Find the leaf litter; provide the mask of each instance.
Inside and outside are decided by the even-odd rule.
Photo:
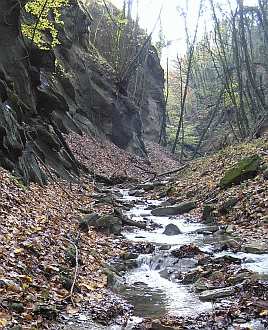
[[[24,329],[53,329],[52,323],[59,313],[67,319],[71,316],[86,309],[92,312],[92,317],[104,323],[110,322],[119,314],[129,313],[130,309],[127,304],[118,303],[118,299],[107,290],[107,277],[102,272],[102,262],[109,262],[129,250],[129,245],[118,238],[97,232],[90,228],[86,233],[81,231],[74,216],[81,215],[81,208],[102,214],[107,214],[113,211],[113,206],[104,206],[95,210],[95,191],[91,176],[83,175],[83,185],[62,183],[64,190],[50,181],[44,189],[32,182],[28,190],[8,172],[0,168],[0,272],[1,276],[0,285],[1,296],[0,309],[0,328],[11,327],[17,324]],[[258,151],[267,162],[267,138],[245,145],[234,146],[211,157],[195,161],[184,171],[180,173],[170,186],[170,196],[183,201],[187,200],[186,192],[192,190],[197,207],[191,214],[200,218],[203,204],[217,198],[218,206],[231,196],[238,199],[237,205],[227,214],[219,214],[219,222],[224,226],[233,222],[245,241],[267,239],[267,223],[260,228],[256,225],[267,215],[267,181],[262,180],[262,173],[254,179],[238,186],[222,191],[217,185],[224,171],[243,156]],[[178,167],[178,162],[173,157],[151,142],[146,143],[151,164],[129,154],[107,141],[97,141],[88,136],[81,137],[71,132],[68,137],[73,152],[80,161],[94,172],[108,176],[120,174],[140,180],[152,179],[152,173],[161,173]],[[153,321],[167,327],[177,326],[182,329],[217,328],[221,321],[223,330],[227,319],[232,318],[242,305],[247,306],[264,319],[267,318],[267,300],[260,282],[246,281],[241,287],[241,294],[234,298],[234,304],[237,308],[224,308],[211,314],[200,315],[197,319],[181,319],[169,317]],[[72,285],[76,270],[66,261],[66,254],[71,247],[70,240],[77,246],[79,253],[79,265],[75,284],[81,290],[74,290],[72,300],[67,299],[71,291],[63,287],[62,276],[67,277]],[[160,191],[152,193],[150,197],[159,198]],[[141,324],[140,329],[149,328]],[[152,324],[152,320],[148,320],[147,324]]]

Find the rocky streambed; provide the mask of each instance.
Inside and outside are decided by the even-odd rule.
[[[222,227],[215,223],[207,225],[188,215],[166,215],[164,209],[170,214],[170,206],[159,208],[161,202],[157,200],[141,200],[137,191],[130,196],[128,190],[122,190],[116,192],[122,201],[134,201],[135,205],[123,215],[132,221],[147,226],[124,226],[123,238],[133,242],[132,248],[125,254],[114,260],[107,268],[108,284],[117,296],[122,298],[133,306],[133,315],[127,324],[120,324],[112,323],[104,325],[89,322],[86,313],[68,321],[68,329],[177,329],[245,329],[251,326],[255,329],[267,329],[268,301],[268,260],[267,247],[260,243],[244,244],[242,238],[238,236],[232,226]],[[191,209],[191,205],[185,205]]]

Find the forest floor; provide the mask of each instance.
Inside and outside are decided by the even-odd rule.
[[[7,171],[0,167],[0,290],[1,294],[0,309],[0,329],[60,329],[51,323],[60,312],[67,318],[85,308],[91,309],[92,318],[108,321],[118,314],[125,314],[130,311],[129,306],[111,297],[107,286],[107,277],[102,271],[105,264],[129,250],[132,244],[112,235],[108,235],[89,229],[86,233],[81,230],[75,216],[81,215],[81,210],[89,210],[103,215],[113,213],[113,205],[105,205],[98,209],[95,202],[97,194],[91,174],[84,173],[81,179],[81,184],[68,184],[55,178],[44,188],[32,183],[28,189],[21,184],[19,178],[14,177]],[[235,230],[241,234],[245,242],[260,241],[268,243],[268,224],[262,221],[267,218],[268,182],[263,179],[261,170],[257,177],[238,186],[222,191],[218,186],[219,180],[225,171],[240,158],[256,152],[268,163],[268,139],[266,134],[262,138],[229,148],[209,157],[197,160],[189,164],[185,170],[179,172],[164,189],[151,192],[149,196],[157,198],[163,196],[183,201],[194,198],[197,208],[190,213],[196,217],[201,217],[204,204],[211,199],[216,198],[219,205],[231,196],[237,198],[238,202],[230,212],[220,216],[219,222],[226,225],[231,223],[235,225]],[[180,167],[176,159],[162,148],[150,142],[146,142],[150,164],[120,149],[103,139],[95,140],[88,136],[81,137],[73,133],[68,136],[68,141],[78,160],[95,173],[109,177],[113,175],[133,178],[132,183],[151,179],[157,175]],[[268,306],[258,312],[267,317]],[[75,260],[70,261],[70,255],[75,255]],[[110,305],[107,311],[108,300]]]

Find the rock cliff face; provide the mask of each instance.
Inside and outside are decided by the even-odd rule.
[[[159,124],[162,120],[161,115],[163,98],[162,93],[163,75],[154,48],[148,56],[148,66],[143,75],[149,76],[144,89],[144,96],[139,109],[125,93],[121,94],[118,85],[118,81],[115,72],[88,43],[90,19],[75,2],[61,12],[64,25],[58,27],[61,44],[53,51],[41,51],[22,38],[19,23],[19,7],[12,8],[12,2],[8,0],[3,0],[0,5],[0,123],[0,165],[18,173],[23,177],[26,184],[31,180],[44,184],[46,180],[44,173],[40,170],[38,163],[51,168],[61,177],[70,177],[69,172],[79,174],[79,166],[67,144],[62,133],[68,133],[69,128],[80,134],[84,133],[94,135],[101,132],[116,145],[139,156],[146,157],[146,152],[142,139],[142,131],[153,141],[159,132]],[[158,68],[154,70],[157,62]]]
[[[142,123],[142,130],[144,138],[158,143],[161,127],[163,125],[162,142],[166,143],[165,130],[165,126],[162,121],[165,120],[165,109],[166,107],[163,93],[164,85],[164,72],[161,66],[156,49],[149,43],[145,45],[145,51],[142,53],[128,78],[127,85],[127,92],[130,98],[139,109]],[[90,1],[91,5],[89,9],[93,19],[90,29],[90,40],[97,48],[101,55],[111,62],[115,62],[115,58],[117,54],[116,48],[113,52],[109,52],[109,40],[115,37],[115,25],[108,20],[103,13],[103,9],[95,4],[94,1]],[[119,54],[118,65],[119,77],[131,60],[139,50],[146,39],[145,31],[136,26],[135,22],[130,22],[130,32],[127,27],[124,35],[122,31],[122,38],[128,46],[120,45],[122,49],[122,54]],[[110,4],[109,9],[115,17],[120,16],[118,10]],[[131,32],[136,38],[132,37]]]
[[[166,140],[165,129],[165,122],[163,123],[165,119],[165,110],[166,106],[163,93],[164,85],[164,72],[161,66],[156,49],[151,45],[145,60],[145,65],[140,65],[138,69],[140,73],[140,75],[144,80],[142,88],[142,96],[140,104],[140,109],[143,133],[143,136],[147,139],[151,141],[158,142],[162,125],[164,124],[163,129],[162,136],[162,140],[165,145]]]
[[[62,15],[64,23],[60,32],[61,38],[61,44],[54,52],[61,68],[62,72],[59,70],[57,75],[45,74],[45,81],[55,90],[63,95],[69,106],[71,115],[81,130],[93,134],[95,127],[100,130],[114,143],[118,146],[128,151],[144,157],[146,153],[141,137],[141,122],[140,115],[138,110],[128,97],[120,93],[117,84],[115,71],[89,46],[89,32],[87,28],[89,24],[87,16],[77,7],[73,6],[72,8],[65,9]]]

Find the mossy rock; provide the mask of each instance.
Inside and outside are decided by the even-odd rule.
[[[230,198],[220,206],[220,212],[223,213],[227,213],[237,204],[238,200],[235,198]]]
[[[245,180],[254,178],[257,174],[260,164],[263,160],[257,155],[259,154],[254,154],[252,155],[244,158],[235,164],[228,170],[226,172],[220,181],[220,186],[221,188],[225,188],[229,187],[234,184],[238,184]]]
[[[212,204],[207,204],[204,206],[202,218],[204,220],[206,220],[211,217],[212,214],[215,209],[215,204],[210,203]]]
[[[14,302],[15,303],[12,303],[10,307],[16,312],[21,314],[22,313],[24,312],[24,305],[22,303],[18,303]]]
[[[99,215],[94,213],[90,213],[92,214],[87,214],[83,217],[80,216],[76,217],[74,217],[78,220],[79,224],[79,227],[85,232],[87,232],[90,226],[95,226],[95,224],[99,217]]]
[[[121,234],[122,226],[122,221],[118,218],[111,215],[106,215],[108,216],[104,216],[96,220],[94,227],[95,230],[108,234],[112,234],[119,235]]]
[[[117,290],[119,288],[124,286],[124,284],[122,278],[109,269],[108,268],[104,268],[101,272],[107,276],[107,287],[113,289]]]
[[[263,175],[264,180],[268,180],[268,168],[264,170]]]
[[[73,281],[66,277],[65,276],[61,276],[60,279],[61,282],[63,287],[67,290],[70,291],[72,287],[73,283]],[[81,293],[81,291],[80,287],[79,287],[75,284],[74,286],[74,290],[79,293]]]
[[[122,255],[123,260],[137,259],[138,258],[138,254],[136,253],[131,252],[127,252]]]
[[[54,304],[47,302],[43,303],[43,302],[41,303],[37,303],[37,307],[35,311],[35,314],[41,315],[42,317],[50,320],[54,320],[57,316],[57,309],[56,304]]]
[[[65,261],[72,267],[74,267],[76,264],[76,251],[75,247],[72,246],[71,245],[65,253]]]

